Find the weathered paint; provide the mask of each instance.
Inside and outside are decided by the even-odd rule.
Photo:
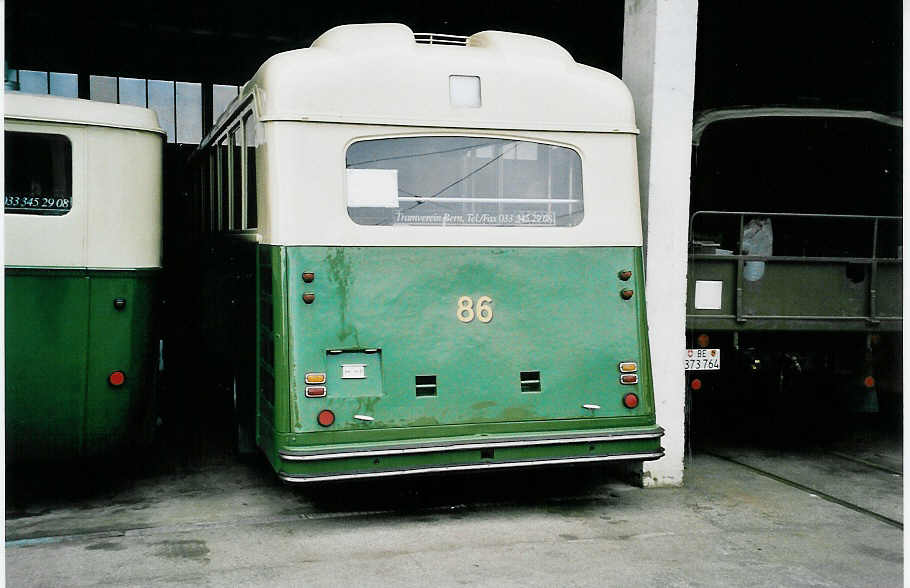
[[[104,454],[149,440],[152,430],[155,358],[158,343],[154,333],[155,290],[157,271],[119,271],[68,269],[6,268],[5,325],[7,461],[48,460]],[[126,381],[121,387],[111,387],[106,379],[115,369],[126,372]],[[113,299],[124,298],[127,304],[123,310],[114,309]]]
[[[274,375],[274,408],[260,390],[259,443],[277,469],[289,474],[337,473],[347,470],[420,467],[474,462],[476,451],[386,457],[378,463],[362,458],[341,459],[330,465],[281,461],[276,452],[315,447],[354,447],[406,440],[441,440],[506,434],[519,438],[538,433],[617,430],[656,431],[643,301],[640,249],[633,247],[574,248],[396,247],[260,247],[260,300],[270,297],[274,331],[260,324],[260,347],[274,343],[274,363],[260,362],[260,374]],[[601,443],[576,447],[558,445],[496,449],[496,460],[517,460],[659,451],[658,439]],[[481,295],[492,298],[493,320],[458,321],[456,303],[460,296],[470,296],[476,305]],[[305,398],[304,374],[308,372],[327,372],[327,397]],[[619,384],[618,362],[639,361],[639,385]],[[416,396],[415,376],[436,375],[437,393],[432,396]],[[541,391],[522,393],[519,372],[540,371]],[[366,364],[366,379],[341,379],[340,366],[345,363]],[[335,424],[325,429],[315,421],[318,411],[328,408],[336,414]],[[637,392],[641,404],[631,411],[622,405],[623,394]],[[625,287],[639,292],[626,302],[618,293]],[[624,282],[617,277],[621,270],[632,270],[633,278]],[[303,283],[302,272],[315,272],[313,283]],[[313,304],[302,302],[305,291],[316,294]],[[271,293],[263,292],[263,280],[271,275]],[[600,404],[601,410],[584,409],[583,404]],[[372,421],[357,420],[354,415],[372,416]]]

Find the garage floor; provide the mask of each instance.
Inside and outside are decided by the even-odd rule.
[[[263,460],[231,461],[199,469],[157,465],[158,471],[77,483],[61,475],[7,472],[6,573],[9,586],[183,585],[250,586],[341,586],[470,585],[493,586],[900,586],[903,578],[902,455],[899,439],[868,438],[859,443],[801,450],[709,447],[690,456],[684,488],[644,490],[625,483],[619,470],[566,469],[491,475],[436,477],[303,488],[280,485]],[[85,471],[69,473],[84,480]]]

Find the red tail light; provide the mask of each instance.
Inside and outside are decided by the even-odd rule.
[[[125,372],[117,370],[109,374],[108,381],[111,386],[118,387],[124,384],[125,380]]]
[[[329,410],[323,410],[318,413],[317,420],[321,426],[326,427],[330,426],[334,423],[335,417],[333,412]]]
[[[326,386],[306,386],[305,391],[305,396],[308,398],[321,398],[326,396]]]
[[[866,388],[874,388],[876,384],[875,378],[872,376],[867,376],[866,378],[865,376],[863,383]]]
[[[637,374],[621,374],[620,379],[621,383],[626,385],[637,384],[639,380]]]

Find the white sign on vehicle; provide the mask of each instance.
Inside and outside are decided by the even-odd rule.
[[[685,371],[706,370],[720,370],[720,349],[687,349],[685,360]]]
[[[365,364],[342,364],[342,379],[361,379],[365,378]]]

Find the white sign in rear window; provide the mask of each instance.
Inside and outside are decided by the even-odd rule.
[[[352,169],[348,168],[346,172],[347,176],[347,194],[349,207],[390,208],[397,209],[399,205],[398,196],[398,169]]]

